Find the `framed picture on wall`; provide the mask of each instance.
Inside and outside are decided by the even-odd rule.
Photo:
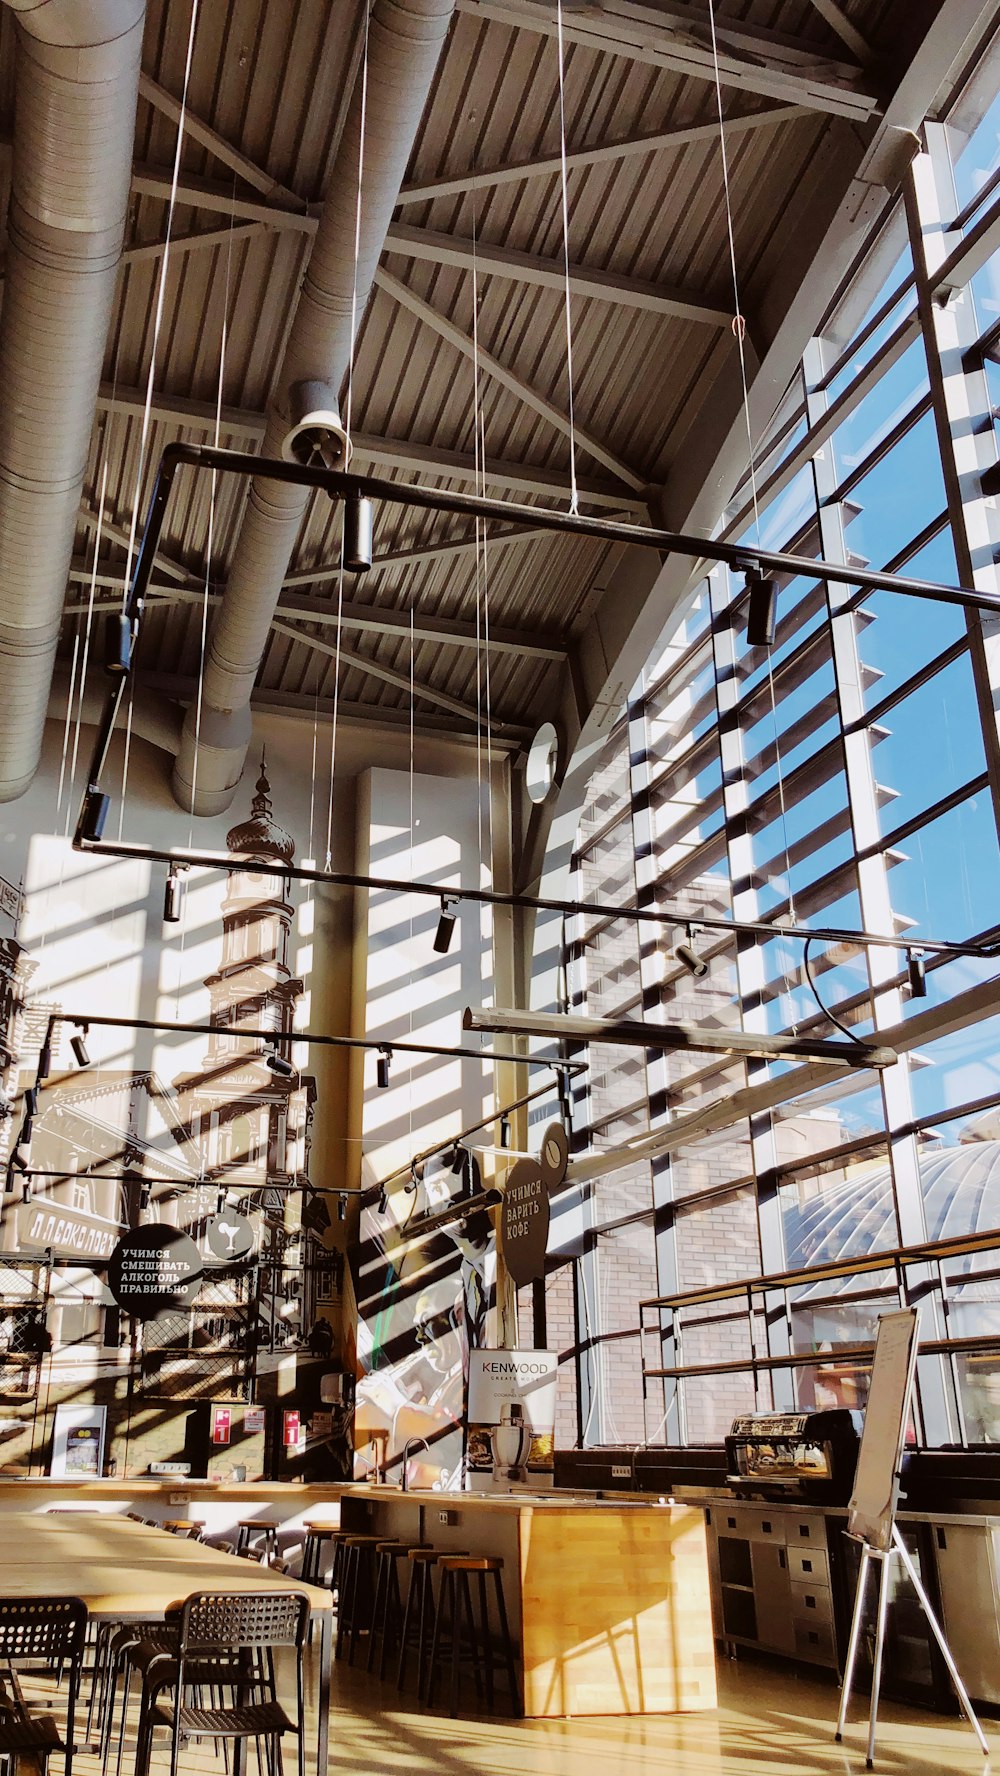
[[[63,1403],[56,1406],[50,1476],[77,1480],[96,1479],[103,1474],[106,1427],[106,1406]]]

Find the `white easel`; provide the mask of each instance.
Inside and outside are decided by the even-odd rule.
[[[836,1732],[837,1743],[842,1740],[850,1697],[871,1565],[878,1561],[880,1567],[866,1765],[871,1770],[873,1763],[892,1562],[897,1556],[910,1579],[953,1682],[958,1698],[986,1756],[989,1748],[939,1623],[895,1521],[904,1439],[910,1411],[917,1352],[917,1310],[906,1309],[880,1317],[867,1406],[846,1533],[861,1542],[861,1561]]]

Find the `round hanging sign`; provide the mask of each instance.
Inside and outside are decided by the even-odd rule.
[[[558,1189],[565,1179],[569,1155],[569,1143],[565,1128],[561,1122],[554,1122],[546,1129],[542,1139],[541,1148],[538,1162],[546,1185],[550,1193]]]
[[[247,1217],[230,1210],[223,1210],[208,1221],[205,1232],[209,1248],[216,1257],[227,1262],[235,1262],[247,1256],[254,1249],[255,1233],[253,1224]]]
[[[550,1218],[548,1185],[539,1163],[533,1159],[521,1159],[512,1168],[504,1189],[500,1220],[503,1257],[506,1267],[514,1282],[520,1285],[543,1277]]]
[[[187,1308],[196,1293],[202,1277],[202,1257],[196,1244],[188,1235],[169,1224],[156,1223],[131,1230],[120,1239],[110,1257],[108,1267],[108,1286],[121,1310],[137,1319],[151,1319],[162,1313]]]

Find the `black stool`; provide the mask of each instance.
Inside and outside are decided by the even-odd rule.
[[[353,1665],[359,1633],[370,1625],[373,1590],[375,1547],[385,1539],[377,1534],[351,1534],[346,1536],[342,1544],[337,1633],[335,1656],[340,1659],[347,1648],[348,1663]]]
[[[275,1520],[247,1519],[238,1521],[238,1533],[235,1552],[240,1556],[247,1552],[251,1545],[251,1537],[259,1535],[264,1536],[264,1559],[268,1560],[277,1553],[277,1537],[279,1525]]]
[[[439,1660],[443,1653],[442,1624],[447,1621],[451,1662],[451,1716],[458,1714],[460,1663],[464,1656],[471,1660],[477,1695],[481,1700],[485,1677],[486,1705],[491,1713],[494,1705],[494,1672],[498,1664],[490,1629],[487,1584],[487,1575],[492,1575],[496,1608],[500,1627],[502,1657],[506,1668],[513,1715],[521,1714],[520,1695],[502,1585],[502,1557],[443,1554],[438,1558],[441,1582],[432,1646],[426,1698],[428,1706],[432,1705]],[[478,1575],[478,1635],[469,1580],[470,1572]]]
[[[397,1689],[402,1690],[405,1685],[407,1654],[414,1635],[417,1643],[417,1699],[423,1701],[425,1665],[429,1660],[436,1613],[433,1589],[433,1569],[440,1557],[440,1550],[416,1547],[410,1550],[407,1557],[410,1563],[410,1577],[400,1636],[400,1651],[397,1675]],[[453,1549],[454,1553],[465,1552]]]
[[[339,1546],[349,1532],[341,1529],[340,1525],[331,1521],[308,1520],[304,1526],[303,1550],[300,1577],[305,1581],[319,1585],[323,1583],[322,1574],[324,1550],[324,1544],[333,1541],[336,1567],[336,1557]]]
[[[380,1636],[379,1679],[384,1680],[390,1640],[396,1640],[400,1634],[403,1611],[396,1562],[410,1557],[411,1551],[420,1551],[420,1545],[390,1540],[377,1542],[375,1550],[376,1572],[367,1665],[368,1673],[373,1671],[376,1638]]]

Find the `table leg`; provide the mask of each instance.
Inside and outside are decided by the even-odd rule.
[[[317,1703],[318,1722],[317,1727],[317,1776],[326,1776],[329,1756],[329,1727],[333,1638],[332,1629],[333,1611],[328,1609],[321,1618]]]

